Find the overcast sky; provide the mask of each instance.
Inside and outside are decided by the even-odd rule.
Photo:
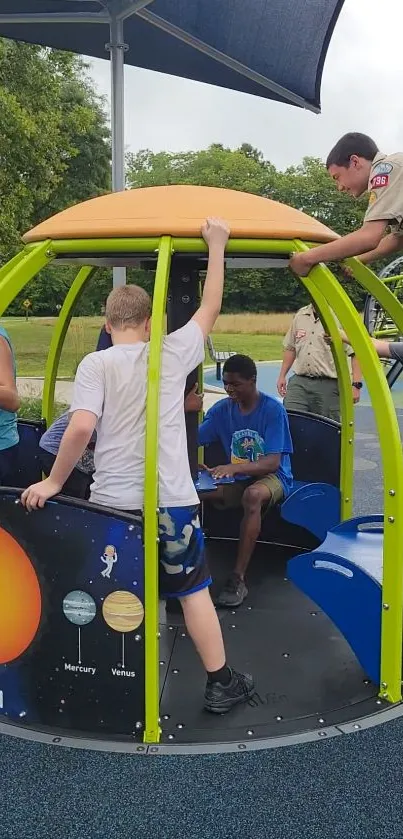
[[[357,130],[370,134],[385,152],[403,151],[403,4],[402,0],[388,0],[387,4],[374,0],[346,0],[328,51],[322,81],[322,112],[319,116],[303,110],[251,96],[127,66],[125,73],[125,141],[127,150],[134,151],[145,148],[174,151],[204,148],[215,141],[235,149],[245,141],[257,147],[279,168],[297,163],[306,155],[325,157],[335,141],[346,131]],[[109,66],[107,61],[94,60],[89,67],[97,89],[109,99]],[[176,101],[186,101],[186,108],[181,111],[171,106]]]

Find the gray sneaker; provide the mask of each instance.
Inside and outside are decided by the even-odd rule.
[[[228,579],[216,600],[216,605],[228,607],[230,608],[240,606],[249,593],[244,581],[236,574],[234,572]]]

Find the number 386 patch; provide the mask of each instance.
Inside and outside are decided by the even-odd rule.
[[[389,175],[387,174],[378,174],[373,177],[371,181],[371,188],[373,189],[382,188],[388,186],[389,182]]]

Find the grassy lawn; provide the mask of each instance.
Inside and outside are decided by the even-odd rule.
[[[215,347],[219,350],[227,349],[249,355],[257,361],[280,359],[282,354],[282,338],[291,319],[291,315],[246,315],[220,315],[213,337]],[[1,318],[0,323],[7,329],[13,344],[16,355],[18,375],[26,377],[43,375],[55,318],[30,318],[27,323],[24,318]],[[68,331],[63,349],[57,376],[65,378],[73,378],[78,364],[85,354],[94,350],[103,321],[102,317],[88,317],[84,318],[73,318]],[[207,353],[205,364],[212,363]]]

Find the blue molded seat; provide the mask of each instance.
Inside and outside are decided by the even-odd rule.
[[[321,540],[325,539],[327,532],[336,526],[340,520],[340,490],[331,484],[315,482],[294,481],[293,488],[291,492],[281,505],[281,515],[284,520],[292,524],[302,526]]]
[[[382,593],[383,519],[380,514],[356,518],[343,522],[329,532],[322,545],[315,550],[295,557],[288,562],[287,569],[288,577],[326,613],[347,640],[368,676],[378,685],[380,680],[380,649]]]

